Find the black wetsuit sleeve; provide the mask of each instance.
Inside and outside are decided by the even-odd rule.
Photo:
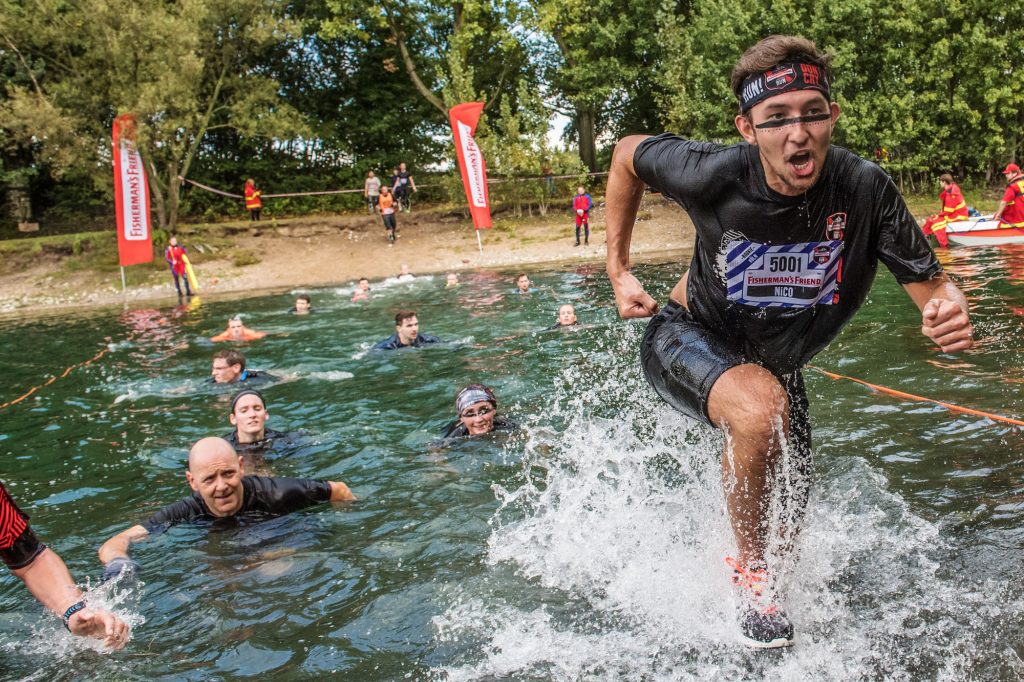
[[[419,334],[417,337],[417,341],[416,345],[418,346],[437,343],[441,342],[440,338],[435,336],[424,334]]]
[[[890,178],[879,169],[875,182],[879,189],[873,195],[879,197],[876,207],[879,228],[878,247],[878,257],[892,273],[901,285],[929,280],[939,274],[942,270],[923,233],[907,207],[903,198]]]
[[[40,543],[28,524],[29,517],[19,509],[5,488],[0,483],[0,558],[10,569],[20,569],[32,563],[47,546]]]
[[[176,524],[209,515],[205,505],[199,500],[196,494],[163,507],[148,519],[140,524],[151,534],[159,533]]]
[[[328,501],[331,496],[331,487],[329,481],[321,480],[278,477],[247,476],[242,480],[250,482],[245,492],[252,498],[244,504],[247,510],[261,511],[276,515],[284,515],[315,504]]]
[[[713,143],[689,140],[666,133],[643,140],[634,151],[633,164],[636,175],[650,187],[688,208],[693,200],[700,199],[706,190],[705,184],[715,175],[709,171],[711,160],[717,158],[723,147]]]

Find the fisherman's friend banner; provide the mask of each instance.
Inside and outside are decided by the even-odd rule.
[[[120,266],[126,266],[153,261],[152,236],[150,218],[150,204],[147,180],[142,159],[135,145],[136,119],[129,114],[116,117],[113,124],[113,151],[115,202]]]
[[[482,102],[471,102],[458,105],[450,109],[449,114],[460,169],[473,221],[476,229],[492,228],[485,165],[483,156],[473,137],[480,116],[484,106]]]

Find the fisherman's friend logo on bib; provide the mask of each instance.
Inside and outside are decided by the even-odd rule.
[[[845,212],[840,212],[832,215],[827,218],[826,235],[830,240],[842,240],[844,236],[847,216]]]
[[[830,305],[834,303],[843,242],[838,240],[793,244],[769,245],[743,240],[733,240],[728,243],[726,254],[726,283],[728,300],[756,307],[809,307],[815,305]]]

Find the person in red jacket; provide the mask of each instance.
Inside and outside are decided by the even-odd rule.
[[[583,186],[579,186],[577,195],[573,198],[573,206],[576,216],[576,246],[580,246],[580,231],[581,225],[584,229],[584,245],[589,244],[589,211],[592,207],[593,203],[591,198]]]
[[[1011,163],[1006,166],[1003,172],[1008,184],[998,208],[993,217],[994,220],[998,221],[1001,228],[1024,228],[1024,175],[1017,164]]]
[[[250,178],[246,180],[244,189],[245,207],[250,213],[251,220],[256,221],[260,220],[261,205],[261,191],[255,187],[254,179]]]
[[[925,235],[934,234],[941,247],[948,247],[948,238],[946,234],[946,227],[948,223],[967,219],[969,216],[966,204],[960,188],[954,183],[951,174],[942,174],[939,179],[943,189],[939,196],[942,203],[942,212],[932,216],[922,226]]]
[[[171,236],[167,247],[165,251],[165,260],[169,264],[176,289],[179,297],[182,296],[180,281],[184,281],[185,287],[186,295],[191,296],[193,295],[190,289],[189,280],[186,273],[185,256],[185,248],[179,245],[175,236]]]

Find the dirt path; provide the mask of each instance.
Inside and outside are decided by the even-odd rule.
[[[233,238],[237,244],[258,254],[261,262],[237,268],[228,258],[205,259],[196,269],[202,285],[202,295],[213,298],[267,290],[279,290],[349,283],[364,275],[372,280],[398,274],[402,264],[408,264],[412,272],[420,274],[560,262],[582,262],[605,261],[604,205],[597,205],[591,215],[591,245],[575,247],[572,215],[561,215],[542,218],[499,221],[497,228],[482,232],[483,253],[478,252],[475,234],[468,222],[436,212],[399,214],[399,240],[389,248],[377,216],[334,216],[305,218],[275,227],[263,222],[257,230],[244,230]],[[0,313],[21,314],[55,311],[73,307],[120,304],[124,301],[118,276],[86,270],[54,277],[59,260],[37,264],[16,274],[0,277]],[[662,258],[688,251],[693,245],[693,225],[684,213],[658,196],[647,196],[641,209],[632,244],[633,261]],[[128,301],[176,299],[169,274],[153,284],[128,288]],[[185,234],[181,240],[190,250],[202,245],[202,236]]]

